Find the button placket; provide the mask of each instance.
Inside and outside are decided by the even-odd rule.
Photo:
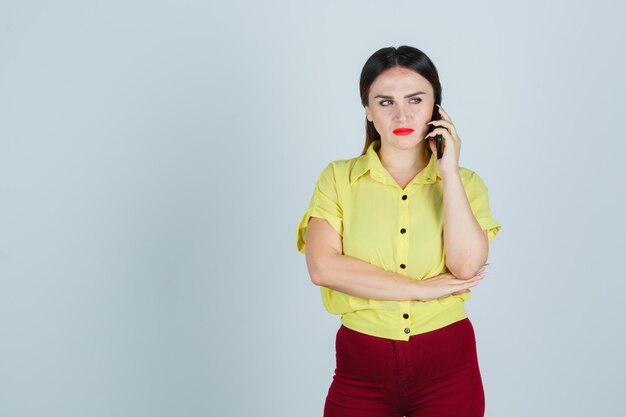
[[[401,200],[399,206],[399,214],[398,218],[399,220],[398,237],[399,241],[398,248],[398,252],[400,259],[398,259],[399,267],[403,270],[407,268],[409,248],[408,247],[408,236],[407,229],[409,214],[409,206],[407,194],[401,193]]]
[[[409,248],[409,243],[407,230],[409,218],[409,203],[407,194],[402,193],[400,198],[399,207],[399,222],[397,234],[399,240],[398,245],[398,252],[400,259],[398,259],[400,269],[406,273],[403,274],[407,276],[406,272],[408,260]],[[409,316],[407,312],[410,310],[411,301],[409,300],[403,302],[401,312],[403,313],[398,324],[404,334],[408,335],[411,331],[410,326]]]

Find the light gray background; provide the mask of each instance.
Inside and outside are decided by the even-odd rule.
[[[488,187],[492,212],[503,228],[490,247],[490,276],[474,289],[467,308],[477,334],[488,416],[612,416],[621,411],[625,378],[624,176],[624,7],[615,2],[379,1],[106,1],[22,1],[0,2],[0,414],[4,416],[320,416],[334,369],[334,339],[340,320],[323,309],[318,288],[309,281],[304,258],[295,248],[295,226],[308,204],[317,177],[328,161],[357,157],[364,143],[364,113],[359,101],[358,77],[365,60],[380,47],[408,44],[426,51],[438,68],[443,86],[443,107],[450,113],[462,140],[461,165],[480,173]]]

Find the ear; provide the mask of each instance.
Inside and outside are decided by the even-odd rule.
[[[369,122],[372,122],[372,118],[373,119],[370,112],[369,107],[370,106],[365,106],[366,117]]]

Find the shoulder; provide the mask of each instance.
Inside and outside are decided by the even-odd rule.
[[[469,196],[485,195],[488,191],[488,188],[483,180],[479,174],[473,170],[464,167],[460,167],[459,171],[460,175],[464,188]]]
[[[327,181],[331,181],[338,184],[346,184],[349,180],[351,171],[357,162],[362,156],[346,159],[340,159],[334,160],[328,163],[323,169],[320,175],[320,179],[323,179]]]
[[[459,172],[462,182],[466,185],[477,184],[481,184],[483,183],[482,179],[477,172],[468,168],[464,167],[459,167]]]

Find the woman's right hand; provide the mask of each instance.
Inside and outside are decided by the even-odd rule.
[[[429,279],[416,281],[419,285],[417,300],[427,301],[445,296],[449,294],[458,295],[466,292],[470,292],[469,288],[476,286],[485,276],[485,267],[483,266],[476,276],[469,279],[459,279],[449,273],[444,273]]]

